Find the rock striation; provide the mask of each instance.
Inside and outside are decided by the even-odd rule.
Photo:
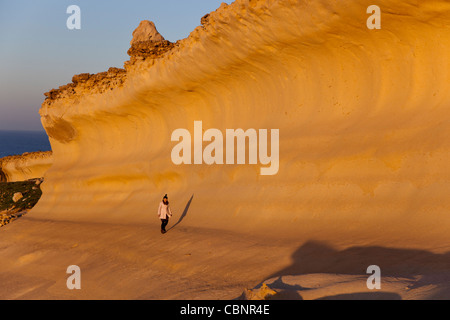
[[[51,151],[47,151],[45,152],[31,152],[20,155],[11,156],[5,157],[0,159],[0,182],[13,182],[26,180],[43,177],[45,173],[51,166],[53,162],[53,155]]]

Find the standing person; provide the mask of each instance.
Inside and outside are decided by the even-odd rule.
[[[172,213],[170,208],[167,194],[165,194],[162,201],[159,206],[158,211],[158,215],[161,220],[161,233],[166,233],[166,229],[165,228],[167,225],[169,221],[169,217],[171,217]]]

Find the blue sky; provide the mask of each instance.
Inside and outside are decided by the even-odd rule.
[[[0,0],[0,130],[42,130],[38,111],[44,99],[44,92],[70,82],[73,75],[85,72],[93,73],[105,71],[110,67],[123,67],[123,62],[129,59],[127,53],[132,32],[142,19],[154,21],[158,30],[167,40],[174,41],[187,37],[192,30],[200,24],[200,18],[205,14],[218,8],[221,2],[231,3],[233,1],[209,0],[132,0],[124,1],[102,0]],[[66,12],[67,7],[74,4],[81,8],[81,30],[68,30],[65,22],[69,16]]]

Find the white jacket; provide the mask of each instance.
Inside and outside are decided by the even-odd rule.
[[[167,219],[167,216],[172,217],[172,213],[170,207],[171,206],[164,204],[161,200],[158,210],[158,215],[160,219]]]

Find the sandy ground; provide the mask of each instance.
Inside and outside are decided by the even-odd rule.
[[[167,234],[161,236],[157,222],[140,225],[90,224],[71,222],[59,222],[37,219],[29,215],[18,220],[0,230],[0,254],[2,258],[0,276],[0,299],[238,299],[246,288],[259,288],[264,281],[271,288],[278,292],[273,299],[425,299],[450,298],[450,255],[445,248],[441,248],[442,254],[410,248],[404,249],[393,247],[345,245],[345,241],[339,242],[339,249],[320,241],[302,239],[301,235],[296,239],[284,240],[211,229],[184,226],[182,222],[171,229],[176,219],[171,224]],[[382,269],[382,290],[369,291],[366,286],[366,268],[375,261]],[[68,265],[78,265],[81,269],[81,290],[69,290],[66,286]]]
[[[289,264],[290,248],[284,244],[270,241],[263,241],[228,232],[177,226],[165,235],[161,235],[158,224],[135,226],[128,226],[101,224],[86,224],[37,220],[30,218],[24,218],[1,230],[1,244],[2,268],[0,274],[0,298],[5,299],[31,298],[48,299],[82,298],[121,299],[231,299],[239,296],[244,288],[256,285],[266,276]],[[78,291],[69,291],[66,286],[66,268],[70,265],[78,265],[82,272],[82,289]],[[279,261],[273,264],[268,261]]]

